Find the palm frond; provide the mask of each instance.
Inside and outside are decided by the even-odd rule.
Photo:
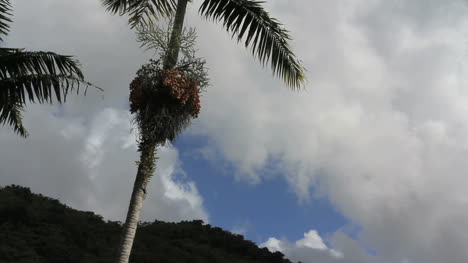
[[[288,42],[291,38],[288,31],[284,29],[280,23],[266,12],[262,6],[260,1],[248,0],[204,0],[199,10],[200,14],[206,18],[222,22],[225,28],[232,33],[232,37],[236,36],[239,42],[244,39],[245,46],[250,47],[254,56],[264,65],[270,62],[273,73],[281,78],[293,89],[301,87],[305,81],[305,70],[298,59],[294,55]]]
[[[0,0],[0,35],[7,35],[10,27],[9,24],[12,21],[10,17],[12,14],[9,12],[13,9],[11,9],[11,4],[9,0]],[[0,36],[0,41],[4,41],[3,40]]]
[[[83,79],[83,75],[81,71],[79,62],[70,56],[61,55],[51,52],[44,52],[40,51],[36,52],[27,52],[20,49],[14,49],[0,48],[0,79],[4,79],[10,77],[15,77],[30,74],[67,74],[75,76],[76,78]]]
[[[94,86],[85,81],[82,73],[79,67],[79,62],[71,57],[60,55],[50,52],[27,52],[17,49],[10,49],[0,48],[0,99],[23,104],[28,99],[33,102],[37,99],[39,103],[47,102],[51,102],[54,95],[58,102],[64,102],[67,92],[77,86],[77,92],[81,83],[87,86]],[[0,104],[8,102],[0,101]]]
[[[36,101],[40,103],[48,102],[51,103],[54,97],[60,103],[66,101],[66,95],[74,88],[78,93],[80,85],[92,86],[92,84],[72,76],[63,74],[54,75],[48,74],[30,74],[32,75],[27,75],[0,80],[0,104],[14,102],[24,105],[28,99],[31,103]]]
[[[23,137],[27,137],[28,133],[23,125],[22,120],[22,116],[21,112],[22,110],[22,106],[18,104],[14,103],[12,104],[0,104],[0,124],[7,125],[11,126],[16,133]]]
[[[166,17],[170,16],[175,10],[176,3],[175,0],[102,0],[103,5],[107,10],[113,14],[117,14],[122,15],[126,14],[130,16],[129,23],[132,28],[142,23],[145,24],[150,24],[155,19],[161,16]]]

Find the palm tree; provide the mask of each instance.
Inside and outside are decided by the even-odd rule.
[[[289,42],[291,38],[288,33],[276,19],[270,17],[269,13],[264,10],[260,1],[250,0],[203,0],[199,10],[200,15],[206,19],[221,22],[223,26],[239,42],[243,41],[246,47],[250,47],[253,55],[264,65],[270,62],[273,73],[283,79],[289,87],[295,89],[301,87],[305,81],[305,72],[300,62],[295,56],[290,47]],[[166,17],[175,13],[175,20],[173,26],[171,44],[173,50],[166,59],[165,66],[169,68],[174,65],[178,55],[178,46],[177,39],[182,29],[187,5],[192,0],[101,0],[108,11],[114,14],[118,13],[122,15],[126,14],[130,15],[129,22],[132,28],[142,23],[146,24],[151,23],[160,17]]]
[[[196,37],[193,29],[186,33],[184,29],[179,41],[183,55],[183,60],[177,62],[175,66],[169,69],[164,67],[160,60],[152,60],[138,70],[136,78],[130,83],[130,110],[134,115],[134,121],[138,128],[138,150],[141,154],[126,221],[123,228],[122,238],[118,252],[118,262],[128,262],[136,230],[143,201],[146,195],[146,188],[155,169],[156,148],[163,145],[168,141],[173,141],[180,132],[190,123],[191,119],[198,116],[200,109],[200,101],[199,94],[202,89],[208,85],[207,74],[204,66],[205,60],[195,58],[195,51],[193,47]],[[161,58],[167,58],[167,54],[172,50],[168,47],[170,35],[153,26],[138,27],[138,41],[143,43],[142,46],[159,49]]]
[[[60,55],[52,52],[29,52],[22,49],[0,47],[0,124],[4,124],[11,126],[16,133],[23,137],[27,137],[28,133],[23,125],[22,120],[21,112],[27,101],[32,102],[46,103],[47,102],[52,103],[54,96],[59,103],[65,100],[67,93],[75,88],[79,89],[80,84],[87,86],[92,85],[84,81],[83,73],[81,72],[78,61],[69,56]],[[11,23],[11,5],[9,0],[0,0],[0,42],[4,40],[1,37],[7,35],[9,31],[9,23]]]
[[[296,89],[302,86],[305,80],[305,73],[302,66],[293,53],[288,42],[291,38],[288,33],[277,20],[273,18],[263,9],[261,2],[252,0],[203,0],[199,10],[200,15],[208,19],[219,22],[236,38],[238,42],[243,41],[246,47],[250,47],[253,55],[264,65],[269,62],[274,74],[283,79],[290,88]],[[162,64],[163,70],[172,71],[177,64],[180,47],[180,41],[187,5],[191,0],[149,0],[101,0],[110,13],[129,14],[129,24],[133,27],[143,24],[150,25],[156,18],[174,15],[174,21],[167,51],[164,55]],[[146,194],[146,188],[155,166],[155,150],[158,143],[153,139],[147,141],[144,135],[140,140],[139,150],[141,154],[136,178],[119,249],[117,262],[122,263],[128,262],[136,230],[143,201]],[[140,129],[150,128],[150,125],[145,126],[143,117]],[[166,131],[175,131],[174,136],[182,130],[167,128]],[[182,126],[186,125],[187,121],[182,121]],[[158,122],[159,125],[164,125],[164,122]]]

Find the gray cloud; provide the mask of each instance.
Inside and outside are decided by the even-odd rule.
[[[38,2],[13,1],[14,22],[5,46],[22,47],[31,50],[45,50],[74,55],[80,60],[87,80],[105,89],[104,95],[91,87],[86,97],[82,95],[70,95],[66,104],[58,106],[31,105],[26,108],[25,123],[31,134],[26,140],[17,137],[8,129],[1,129],[2,149],[0,153],[0,184],[18,184],[31,187],[33,191],[57,198],[75,208],[94,211],[109,219],[123,220],[126,212],[136,170],[135,162],[138,158],[135,143],[135,136],[131,132],[130,117],[127,104],[128,86],[138,67],[151,56],[140,50],[124,17],[114,17],[106,13],[98,1],[59,1],[47,0]],[[142,219],[175,221],[193,219],[209,219],[195,184],[184,176],[184,171],[180,168],[177,149],[164,149],[159,150],[158,168],[149,186],[149,193],[143,209]]]
[[[261,181],[258,171],[274,160],[300,199],[309,200],[312,185],[319,189],[319,194],[328,198],[345,215],[362,228],[358,243],[375,251],[377,256],[369,259],[376,262],[467,262],[468,254],[459,246],[467,241],[468,235],[458,229],[466,227],[466,211],[468,199],[464,195],[468,182],[465,175],[468,170],[465,160],[468,153],[466,116],[468,116],[466,50],[466,37],[467,9],[463,1],[370,1],[299,1],[291,5],[272,0],[269,5],[294,33],[296,49],[309,71],[309,84],[305,92],[290,93],[277,81],[271,80],[266,71],[258,69],[241,49],[228,43],[229,39],[219,38],[226,54],[234,54],[227,65],[222,55],[210,57],[215,84],[204,98],[204,112],[194,132],[207,135],[211,140],[210,151],[218,151],[239,168],[237,176],[251,182]],[[344,260],[350,260],[344,252]]]
[[[19,138],[10,131],[2,130],[0,137],[2,148],[0,161],[1,185],[16,184],[30,187],[33,191],[57,198],[74,208],[94,211],[111,220],[123,220],[127,209],[136,169],[135,161],[138,157],[136,150],[135,135],[130,132],[130,116],[127,111],[108,108],[101,111],[87,124],[80,118],[67,118],[54,116],[49,107],[32,105],[26,115],[25,121],[30,127],[31,136],[26,140]],[[201,219],[208,221],[208,216],[203,206],[203,201],[194,183],[186,178],[178,163],[178,151],[172,148],[159,148],[158,153],[158,167],[148,188],[149,193],[143,209],[142,220],[151,221],[155,219],[170,221]]]

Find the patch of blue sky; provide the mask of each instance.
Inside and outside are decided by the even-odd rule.
[[[259,173],[266,173],[260,184],[250,184],[244,181],[236,180],[234,176],[237,168],[228,162],[215,162],[205,159],[197,150],[204,147],[208,144],[207,138],[191,135],[183,135],[178,138],[174,145],[179,151],[183,170],[187,172],[189,178],[195,182],[200,193],[204,200],[204,205],[210,215],[210,224],[224,229],[241,233],[244,237],[257,243],[262,243],[270,237],[283,238],[293,241],[303,238],[303,234],[312,229],[317,230],[322,237],[326,237],[338,230],[350,225],[349,220],[339,213],[326,198],[313,199],[309,202],[299,202],[297,197],[288,185],[283,176],[279,176],[272,162]]]

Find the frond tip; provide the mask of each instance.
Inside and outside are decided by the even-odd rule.
[[[0,104],[0,124],[4,124],[11,126],[16,133],[23,137],[27,137],[28,133],[23,125],[22,118],[22,113],[21,115],[22,108],[20,105],[16,104]]]
[[[130,16],[129,23],[132,28],[140,24],[151,24],[153,20],[161,16],[164,17],[168,17],[174,12],[176,4],[175,0],[101,0],[104,6],[107,10],[113,14],[125,15],[126,14]]]
[[[250,47],[254,56],[264,65],[270,62],[273,73],[285,81],[287,85],[294,89],[299,88],[305,83],[305,70],[298,59],[294,55],[288,42],[291,38],[288,31],[284,29],[280,23],[266,12],[262,6],[260,1],[248,0],[204,0],[199,10],[200,14],[206,18],[222,22],[225,28],[232,33],[232,37],[236,36],[239,42],[244,39],[245,46]]]
[[[10,26],[9,25],[12,21],[10,17],[11,17],[11,12],[10,14],[11,8],[11,4],[9,0],[0,0],[0,35],[7,35],[9,31]],[[0,41],[4,41],[3,40],[0,36]]]

